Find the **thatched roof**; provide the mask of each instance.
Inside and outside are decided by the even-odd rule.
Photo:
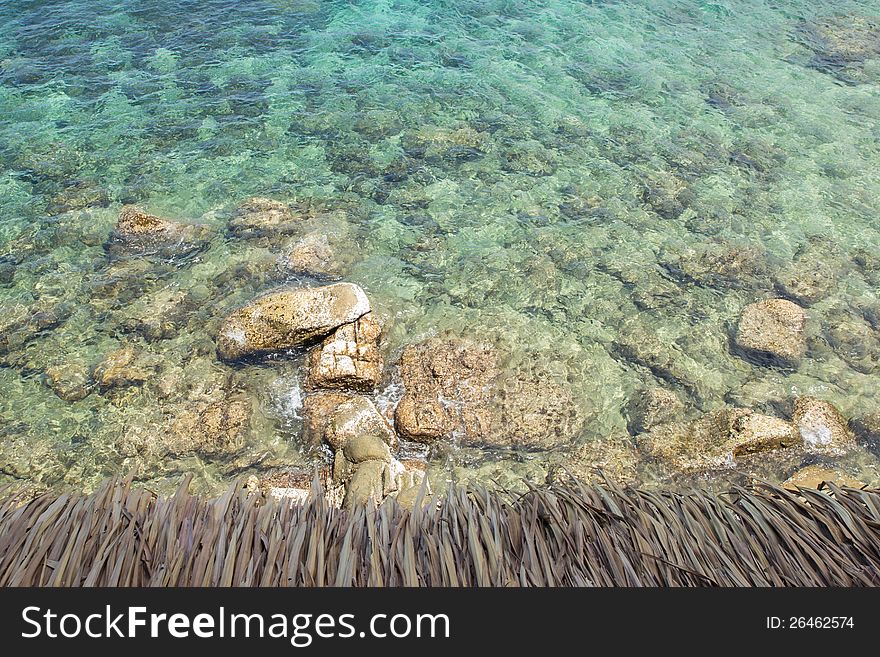
[[[752,490],[736,489],[724,495],[623,490],[611,484],[589,485],[572,482],[515,496],[500,492],[453,490],[436,503],[411,513],[395,504],[349,512],[329,506],[320,496],[301,507],[248,495],[237,486],[214,500],[188,494],[185,484],[170,498],[159,498],[122,480],[109,482],[92,494],[46,494],[24,500],[8,489],[0,494],[0,585],[133,585],[390,586],[705,585],[719,586],[880,585],[880,492],[832,487],[826,492],[802,490],[800,494],[769,486]]]

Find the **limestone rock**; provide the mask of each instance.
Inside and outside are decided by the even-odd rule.
[[[354,322],[341,326],[319,346],[311,351],[309,357],[309,367],[306,386],[310,388],[339,388],[368,391],[374,389],[381,379],[383,362],[378,343],[381,332],[381,326],[371,313],[367,313]]]
[[[684,411],[684,405],[676,393],[665,388],[651,387],[640,391],[631,398],[626,410],[626,415],[628,419],[628,428],[631,434],[641,433],[661,424],[674,420]]]
[[[317,287],[282,289],[268,294],[253,301],[229,315],[223,323],[217,341],[218,350],[222,358],[232,360],[251,355],[268,353],[296,347],[325,336],[344,324],[352,323],[370,311],[370,303],[365,293],[359,286],[349,283],[338,283],[330,285]]]
[[[744,308],[736,332],[736,345],[749,355],[766,360],[775,360],[788,365],[796,365],[806,352],[806,339],[804,333],[806,314],[800,306],[784,299],[769,299],[751,304]]]
[[[812,452],[830,455],[841,455],[856,445],[855,438],[849,429],[846,421],[834,405],[829,402],[806,396],[796,398],[792,421],[799,431],[806,449]]]

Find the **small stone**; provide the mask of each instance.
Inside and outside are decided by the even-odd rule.
[[[783,483],[783,487],[794,490],[799,487],[817,489],[825,482],[833,483],[838,486],[862,489],[866,484],[842,471],[817,465],[811,465],[797,471]]]
[[[835,406],[828,402],[807,396],[803,396],[796,399],[792,421],[799,431],[806,449],[812,452],[829,455],[841,455],[856,445],[856,441],[853,435],[849,430],[847,423]]]
[[[628,419],[628,428],[631,434],[637,434],[648,430],[656,426],[673,420],[684,411],[684,405],[677,395],[672,391],[664,388],[652,387],[642,390],[632,397],[626,409],[626,415]]]
[[[799,305],[783,299],[769,299],[745,306],[740,318],[736,334],[736,344],[742,351],[765,361],[774,359],[788,365],[796,365],[806,352],[806,339],[804,333],[806,321],[806,313]]]
[[[319,287],[284,289],[270,293],[253,301],[229,315],[221,327],[217,341],[218,351],[223,359],[232,360],[251,355],[268,353],[293,348],[327,335],[344,324],[352,323],[370,311],[370,303],[365,293],[359,286],[349,283],[338,283]]]
[[[294,212],[290,205],[283,202],[263,197],[252,197],[241,204],[236,212],[229,222],[229,230],[238,237],[247,239],[273,233],[289,233],[297,230],[302,217],[299,213]]]
[[[105,244],[105,249],[112,255],[158,255],[164,258],[180,257],[188,255],[207,246],[209,232],[207,226],[172,222],[144,212],[133,206],[124,206],[120,212],[119,218],[110,238]]]
[[[390,462],[391,456],[387,443],[380,437],[368,435],[361,435],[350,438],[346,443],[343,449],[344,456],[351,463],[358,464],[370,460],[376,460]]]

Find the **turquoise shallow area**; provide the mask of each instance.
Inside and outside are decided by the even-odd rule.
[[[189,471],[207,488],[252,471],[299,462],[299,360],[232,368],[217,361],[212,342],[223,315],[265,289],[286,282],[313,282],[276,271],[277,244],[247,242],[226,231],[230,211],[251,195],[344,210],[345,279],[360,283],[388,322],[387,353],[432,334],[469,336],[498,346],[506,368],[539,372],[572,393],[582,424],[575,442],[628,432],[624,406],[644,385],[673,385],[696,411],[734,403],[780,413],[776,401],[807,393],[831,400],[850,419],[876,411],[880,395],[880,59],[879,2],[619,0],[280,1],[80,1],[0,3],[0,300],[9,344],[0,358],[0,472],[7,478],[90,485],[105,475],[133,468],[158,487]],[[748,362],[731,351],[730,336],[743,305],[778,294],[778,279],[799,252],[808,270],[820,269],[829,283],[809,309],[809,353],[795,372]],[[136,437],[223,389],[243,389],[259,407],[246,446],[231,456],[151,456]],[[124,203],[165,217],[206,224],[213,233],[207,250],[116,277],[103,245]],[[72,365],[87,371],[111,351],[133,343],[145,355],[152,382],[63,401],[47,384],[47,371]],[[155,300],[181,293],[186,299],[174,331],[149,341],[131,328]],[[540,457],[516,458],[489,465],[467,461],[460,472],[496,477],[500,471],[541,477]],[[827,15],[867,29],[822,34],[815,29]],[[863,477],[878,476],[876,460],[867,451],[854,462]],[[162,389],[152,383],[176,378],[186,383]]]

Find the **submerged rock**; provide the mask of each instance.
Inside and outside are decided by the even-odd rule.
[[[157,255],[163,258],[183,257],[206,247],[210,233],[207,226],[173,222],[144,212],[133,206],[123,206],[116,225],[109,239],[105,244],[105,250],[113,256],[140,255]]]
[[[764,362],[777,361],[781,364],[795,366],[806,353],[806,339],[804,333],[806,322],[806,313],[799,305],[783,299],[769,299],[748,305],[744,308],[737,327],[735,339],[736,346],[748,355]]]
[[[251,302],[229,315],[223,323],[218,336],[217,345],[220,356],[228,361],[248,356],[268,353],[297,347],[327,335],[342,325],[351,323],[370,312],[370,303],[365,293],[359,286],[349,283],[339,283],[320,287],[284,289],[270,293]]]
[[[783,487],[795,490],[799,487],[817,489],[825,482],[829,482],[839,486],[858,488],[863,488],[866,484],[839,469],[815,465],[810,465],[797,471],[783,483]]]
[[[638,445],[647,454],[683,472],[728,467],[732,465],[734,458],[757,453],[792,447],[800,443],[793,425],[778,418],[755,413],[749,408],[724,408],[712,411],[693,421],[684,423],[671,423],[660,425],[638,437]]]
[[[139,299],[126,309],[122,322],[127,331],[140,333],[146,340],[153,341],[173,337],[180,326],[184,325],[189,308],[187,292],[167,287]]]
[[[102,388],[121,387],[135,385],[140,385],[149,379],[154,374],[154,368],[142,358],[140,353],[132,346],[125,346],[108,354],[95,367],[93,373],[93,380]]]
[[[415,395],[405,394],[395,407],[394,418],[395,428],[402,438],[416,442],[430,444],[450,435],[454,427],[453,421],[442,404],[437,399],[421,398]]]
[[[846,308],[836,306],[826,310],[823,314],[823,337],[831,349],[853,369],[864,374],[873,374],[880,371],[880,332],[873,327],[860,315],[852,312]]]
[[[17,303],[5,305],[0,318],[0,355],[19,349],[39,336],[41,332],[55,328],[65,322],[72,313],[71,305],[63,302],[40,300],[29,304]]]
[[[661,424],[671,421],[683,412],[684,405],[676,393],[665,388],[651,387],[640,391],[631,398],[625,412],[628,419],[628,428],[631,434],[641,433]]]
[[[819,17],[801,24],[795,36],[815,54],[809,63],[810,67],[831,75],[848,84],[854,84],[866,81],[864,66],[867,61],[880,58],[880,17],[848,13]]]
[[[600,481],[607,478],[615,482],[628,485],[636,483],[639,478],[638,469],[642,457],[630,438],[623,436],[613,437],[586,441],[575,449],[563,462],[562,467],[580,480],[585,482]]]
[[[825,238],[813,237],[797,251],[793,260],[776,274],[775,280],[778,293],[782,296],[804,306],[810,306],[827,297],[835,287],[844,269],[844,258],[835,245]]]
[[[241,204],[229,222],[229,230],[238,237],[246,239],[264,236],[268,234],[289,234],[299,229],[299,225],[304,217],[293,209],[289,204],[279,201],[263,197],[252,197]]]
[[[252,402],[244,395],[231,395],[222,401],[205,404],[199,404],[194,408],[184,410],[173,420],[164,439],[166,447],[171,454],[177,455],[195,452],[208,455],[217,454],[229,454],[242,448],[249,430],[252,411]]]
[[[812,452],[829,455],[842,455],[857,444],[849,429],[846,421],[835,406],[828,402],[807,396],[803,396],[796,399],[792,421],[799,431],[805,448]]]
[[[367,313],[354,322],[341,326],[320,345],[312,350],[309,355],[309,367],[306,383],[309,388],[325,388],[348,389],[368,391],[374,389],[381,379],[383,362],[378,343],[382,328],[371,312]]]
[[[409,440],[428,444],[455,437],[461,445],[534,450],[546,450],[570,444],[581,428],[581,418],[570,391],[544,374],[514,371],[501,376],[496,351],[467,340],[434,338],[406,348],[400,358],[400,374],[406,391],[395,410],[395,425],[401,436]]]
[[[93,383],[89,374],[88,367],[81,363],[75,362],[70,362],[50,367],[45,372],[47,383],[59,398],[71,402],[79,401],[87,397],[92,391]]]

